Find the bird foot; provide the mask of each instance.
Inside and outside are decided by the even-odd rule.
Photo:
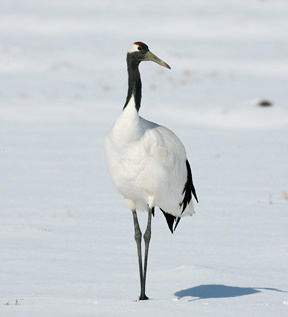
[[[147,300],[149,299],[145,294],[144,295],[140,295],[138,299],[138,301]]]

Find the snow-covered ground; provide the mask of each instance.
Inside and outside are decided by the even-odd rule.
[[[288,94],[288,2],[284,0],[234,0],[125,1],[69,0],[5,0],[0,2],[0,279],[0,316],[245,316],[288,316]],[[141,114],[148,119],[169,127],[183,140],[192,166],[195,184],[200,202],[195,215],[182,220],[174,235],[170,233],[162,213],[158,211],[153,219],[151,247],[148,270],[147,294],[152,300],[136,302],[139,292],[139,279],[132,216],[110,181],[103,153],[103,137],[123,108],[127,90],[126,50],[133,41],[147,42],[151,50],[171,66],[171,72],[153,63],[142,63],[143,97]],[[262,100],[269,100],[273,106],[262,107],[257,104]],[[139,214],[143,225],[147,214]]]

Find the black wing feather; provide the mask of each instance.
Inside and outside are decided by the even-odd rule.
[[[188,160],[186,158],[187,178],[182,194],[184,195],[182,202],[180,203],[180,207],[182,207],[182,214],[190,202],[192,198],[192,193],[198,203],[198,198],[196,192],[193,182],[191,168]],[[160,209],[163,213],[166,219],[169,228],[172,234],[175,231],[179,223],[181,218],[180,217],[176,217],[166,212],[162,209],[160,207]]]
[[[169,228],[172,234],[175,230],[180,220],[180,217],[176,217],[166,212],[162,209],[160,207],[160,209],[163,213],[165,217]],[[175,223],[175,227],[174,224],[174,222]],[[173,228],[174,225],[174,229]]]
[[[193,182],[191,168],[188,160],[186,158],[187,177],[187,178],[182,194],[184,194],[183,200],[181,204],[180,205],[182,208],[182,214],[190,202],[192,198],[192,193],[198,203],[198,200],[195,188]]]

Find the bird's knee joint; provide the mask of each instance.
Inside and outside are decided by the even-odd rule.
[[[134,239],[137,241],[141,241],[142,237],[142,235],[140,231],[136,232],[135,231]]]
[[[144,239],[145,243],[149,243],[151,238],[151,230],[146,230],[145,234],[144,235]]]

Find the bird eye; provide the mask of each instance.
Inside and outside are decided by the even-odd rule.
[[[141,51],[142,49],[142,47],[140,46],[138,46],[138,50]]]

